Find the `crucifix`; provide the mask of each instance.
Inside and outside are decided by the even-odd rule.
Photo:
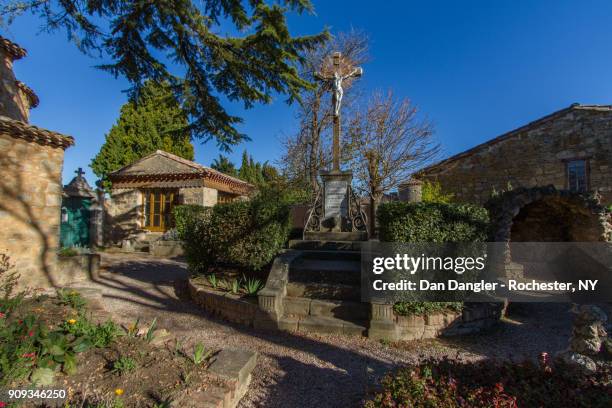
[[[86,173],[82,170],[83,169],[79,167],[75,172],[76,173],[78,178],[82,178],[82,176]]]
[[[333,171],[340,171],[340,112],[343,93],[342,82],[347,79],[359,77],[364,73],[362,67],[345,67],[344,72],[341,68],[341,52],[334,52],[332,58],[332,63],[333,67],[331,72],[323,73],[315,73],[315,78],[327,84],[331,87],[332,95],[333,123]]]

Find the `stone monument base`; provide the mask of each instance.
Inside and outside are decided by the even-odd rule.
[[[305,231],[303,235],[304,240],[321,241],[326,241],[330,242],[337,241],[368,241],[368,233],[365,231],[339,232],[315,231]]]
[[[320,173],[322,185],[309,212],[304,231],[304,240],[332,241],[364,241],[368,240],[367,222],[365,214],[361,208],[359,200],[352,190],[351,186],[352,178],[352,172],[346,171],[333,170]]]

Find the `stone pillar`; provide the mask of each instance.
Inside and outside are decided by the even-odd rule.
[[[371,303],[371,316],[370,325],[368,331],[368,337],[377,340],[385,339],[386,340],[395,341],[399,339],[398,333],[396,328],[395,317],[392,304]]]
[[[417,179],[412,178],[409,180],[399,185],[399,197],[400,201],[405,201],[413,203],[422,201],[422,182]]]
[[[91,245],[97,247],[104,247],[104,232],[105,194],[103,189],[99,185],[95,192],[97,194],[91,209]]]

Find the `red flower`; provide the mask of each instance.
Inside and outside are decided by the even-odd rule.
[[[36,353],[32,352],[30,353],[26,353],[21,356],[24,358],[34,358],[36,355]]]
[[[495,384],[495,390],[499,393],[503,392],[504,391],[504,387],[503,384],[498,382],[498,383]]]
[[[28,334],[29,337],[32,337],[34,335],[34,331],[30,331]]]
[[[5,402],[0,401],[0,408],[5,408],[7,406]]]
[[[4,318],[5,316],[5,314],[1,312],[0,313],[0,318]],[[1,401],[0,403],[2,403]]]

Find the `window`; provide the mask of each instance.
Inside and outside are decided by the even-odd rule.
[[[585,192],[588,190],[587,167],[587,160],[571,160],[566,162],[568,191],[577,192]]]
[[[146,190],[143,192],[144,200],[144,224],[145,228],[151,231],[165,231],[173,226],[172,214],[172,209],[178,196],[175,190],[161,189],[154,189],[152,190]]]
[[[217,202],[220,204],[233,202],[236,197],[236,195],[234,194],[218,191],[218,195]]]

